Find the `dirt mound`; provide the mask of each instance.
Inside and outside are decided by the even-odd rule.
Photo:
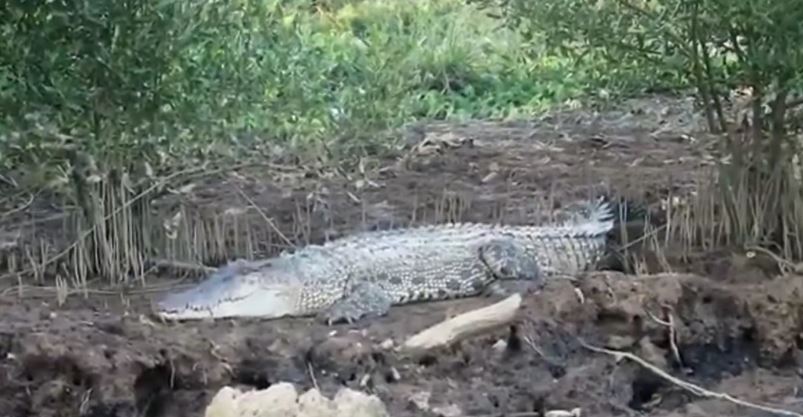
[[[85,310],[48,311],[43,305],[22,304],[4,305],[1,329],[3,360],[2,407],[13,415],[69,416],[200,415],[216,390],[225,385],[265,388],[279,381],[289,381],[306,390],[317,385],[325,395],[333,395],[342,385],[379,394],[393,416],[435,415],[432,409],[459,409],[464,416],[580,407],[591,416],[621,415],[649,409],[654,416],[694,406],[714,411],[723,404],[700,401],[634,363],[616,363],[612,357],[587,350],[581,343],[633,352],[653,364],[706,387],[728,387],[752,401],[790,404],[803,385],[794,373],[798,356],[803,309],[800,278],[779,278],[765,285],[725,284],[695,275],[658,275],[635,278],[617,273],[594,273],[582,279],[576,287],[567,281],[553,281],[540,293],[527,296],[519,318],[512,327],[424,355],[409,356],[392,349],[410,335],[449,316],[492,302],[483,298],[396,307],[387,318],[345,326],[328,327],[307,319],[170,324],[154,323],[144,315],[122,316]],[[747,388],[759,377],[772,389],[759,391]],[[665,323],[668,311],[673,317],[674,340]],[[795,408],[803,412],[803,401]]]

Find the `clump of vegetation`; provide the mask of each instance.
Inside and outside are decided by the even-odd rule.
[[[579,61],[588,60],[608,63],[599,67],[616,71],[640,71],[694,88],[711,131],[722,134],[721,154],[714,181],[678,220],[695,226],[684,228],[686,243],[706,246],[732,244],[745,246],[762,245],[776,249],[788,257],[803,258],[803,190],[801,186],[799,129],[801,118],[798,109],[803,102],[799,95],[803,86],[803,29],[800,25],[803,9],[794,1],[731,2],[720,0],[674,0],[658,2],[637,0],[589,1],[578,0],[512,1],[477,0],[484,6],[501,15],[510,27],[519,29],[530,39],[539,39]],[[746,93],[740,100],[729,100],[736,89]]]
[[[6,168],[25,166],[50,167],[53,171],[36,177],[62,176],[68,147],[89,155],[96,160],[129,161],[134,157],[158,166],[187,164],[208,156],[231,156],[276,144],[322,154],[322,142],[338,141],[328,151],[348,155],[353,146],[378,151],[393,144],[375,141],[376,133],[422,118],[500,117],[537,110],[545,105],[577,95],[588,85],[584,73],[565,78],[570,62],[523,52],[521,37],[514,31],[500,27],[497,21],[456,0],[390,3],[373,0],[343,2],[314,7],[303,1],[275,1],[190,3],[182,2],[86,3],[80,7],[64,2],[11,2],[2,12],[4,53],[0,60],[2,127],[0,163]]]

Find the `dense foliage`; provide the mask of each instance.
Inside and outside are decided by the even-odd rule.
[[[803,102],[800,95],[803,84],[803,9],[797,1],[764,0],[740,2],[721,0],[601,0],[597,1],[575,0],[475,0],[480,4],[501,15],[510,27],[520,29],[526,38],[537,38],[577,59],[601,59],[613,68],[637,67],[648,73],[685,80],[695,89],[712,131],[724,133],[720,168],[719,195],[716,200],[722,220],[704,227],[725,230],[717,237],[733,243],[775,245],[784,249],[787,255],[803,258],[803,191],[800,180],[800,142],[797,133],[801,120],[798,108]],[[746,92],[748,98],[726,112],[726,103],[736,88]]]
[[[193,163],[210,155],[231,156],[241,151],[276,150],[276,146],[349,155],[353,146],[379,152],[393,143],[378,133],[421,118],[500,117],[530,112],[584,92],[595,82],[611,80],[591,66],[579,67],[523,40],[516,29],[501,28],[498,21],[457,0],[419,0],[411,2],[349,1],[312,3],[296,0],[186,2],[173,0],[111,2],[56,0],[48,2],[10,1],[0,13],[0,113],[0,167],[34,169],[25,176],[35,185],[58,180],[78,164],[76,153],[115,165],[122,161],[136,161],[162,167]]]

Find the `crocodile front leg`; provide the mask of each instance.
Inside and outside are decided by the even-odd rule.
[[[479,254],[481,260],[498,280],[519,280],[528,281],[528,286],[542,287],[544,283],[544,275],[541,270],[536,259],[519,244],[514,239],[500,238],[487,243],[480,247]],[[508,295],[510,291],[503,287],[500,281],[494,281],[487,286],[484,292],[485,296],[500,295]]]
[[[374,283],[366,282],[360,282],[353,285],[347,292],[345,296],[318,314],[318,318],[329,325],[344,321],[352,323],[364,317],[377,317],[386,315],[389,311],[393,301],[381,287]]]

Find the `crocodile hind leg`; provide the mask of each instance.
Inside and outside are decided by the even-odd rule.
[[[361,318],[370,316],[374,317],[383,316],[389,312],[392,304],[392,300],[382,288],[374,283],[366,282],[360,282],[352,286],[345,296],[337,301],[318,315],[319,319],[330,325],[337,322],[345,321],[349,323],[353,323]]]
[[[510,291],[504,287],[500,281],[517,280],[527,281],[527,287],[542,287],[544,282],[544,276],[535,257],[530,254],[512,239],[500,238],[491,241],[480,247],[479,255],[481,260],[498,280],[490,283],[484,292],[486,296],[495,295],[508,295]]]

